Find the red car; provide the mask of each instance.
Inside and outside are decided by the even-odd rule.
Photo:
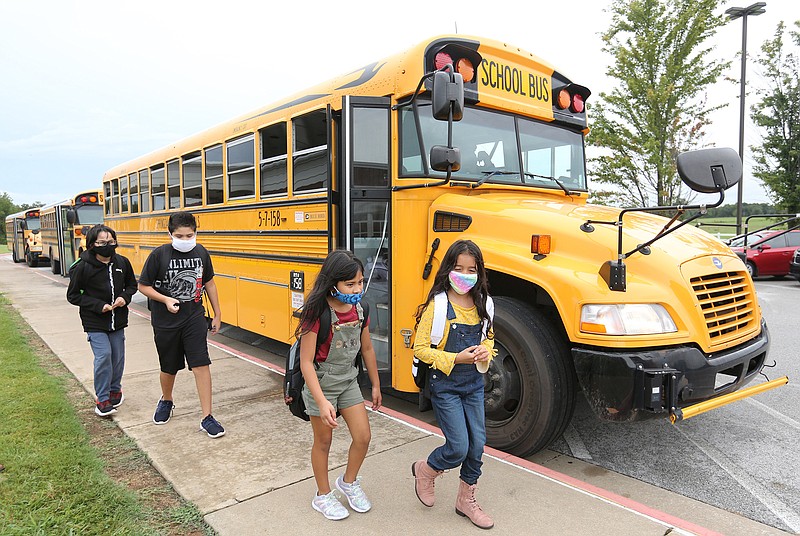
[[[760,231],[747,236],[747,250],[745,263],[749,272],[752,277],[769,275],[776,276],[784,276],[790,274],[790,265],[794,252],[800,245],[800,230],[786,231]],[[744,240],[740,238],[730,244],[733,251],[742,256]]]

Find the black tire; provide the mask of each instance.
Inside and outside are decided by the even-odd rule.
[[[52,249],[50,251],[50,261],[51,271],[53,274],[60,275],[60,262],[54,259]]]
[[[758,272],[756,267],[754,263],[750,261],[747,261],[746,264],[747,270],[751,277],[752,278],[754,278],[758,276]]]
[[[576,383],[568,345],[560,330],[551,324],[540,311],[518,300],[506,297],[496,297],[494,321],[495,347],[498,351],[485,380],[487,445],[523,457],[542,450],[562,434],[572,417],[575,405]]]
[[[17,255],[17,253],[15,247],[12,246],[12,258],[14,263],[19,263],[20,261],[20,260]]]
[[[38,259],[34,260],[33,254],[32,254],[27,250],[26,249],[25,256],[25,260],[28,267],[35,267],[38,263]]]

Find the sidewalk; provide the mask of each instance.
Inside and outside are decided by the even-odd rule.
[[[437,504],[427,509],[415,497],[410,465],[442,442],[435,429],[391,411],[370,412],[373,443],[360,473],[374,507],[368,514],[351,513],[348,520],[329,522],[309,506],[315,489],[309,455],[312,438],[310,425],[292,416],[283,404],[282,375],[236,356],[238,352],[212,339],[211,353],[214,388],[214,414],[226,429],[226,436],[213,440],[200,430],[200,411],[192,374],[186,370],[178,374],[175,389],[175,412],[168,425],[156,426],[150,420],[160,395],[157,358],[146,310],[134,309],[126,335],[125,402],[113,419],[151,459],[153,464],[183,497],[197,505],[207,521],[221,536],[293,533],[316,534],[448,534],[480,531],[453,511],[459,476],[453,470],[437,481]],[[550,468],[488,449],[477,498],[495,520],[494,535],[634,534],[638,535],[693,534],[768,535],[786,533],[748,519],[642,483],[632,484],[638,493],[630,499],[590,485]],[[9,254],[0,256],[0,292],[8,297],[23,317],[87,389],[86,404],[92,404],[92,356],[75,307],[65,302],[66,279],[12,262]],[[331,482],[344,470],[349,439],[343,420],[335,432],[330,456]],[[607,482],[628,478],[610,474]]]

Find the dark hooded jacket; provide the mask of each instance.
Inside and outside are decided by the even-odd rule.
[[[85,332],[104,331],[108,332],[122,329],[128,325],[128,306],[137,290],[137,282],[131,265],[127,258],[114,253],[108,264],[99,261],[90,249],[82,253],[79,259],[69,270],[70,281],[67,292],[67,298],[70,303],[80,307],[80,317]],[[105,304],[112,304],[119,297],[123,297],[126,303],[126,307],[120,307],[104,313],[102,309]]]

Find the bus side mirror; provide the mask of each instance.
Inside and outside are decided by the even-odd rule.
[[[464,100],[464,95],[463,78],[461,74],[442,71],[436,71],[433,76],[432,101],[432,109],[433,117],[437,120],[449,121],[451,109],[452,111],[452,121],[459,121],[463,118]]]
[[[709,148],[679,154],[677,160],[677,170],[683,182],[694,191],[701,193],[713,193],[728,189],[737,184],[742,176],[742,162],[737,153],[732,148]]]
[[[20,231],[21,232],[28,229],[25,221],[23,220],[24,221],[20,221],[19,227]]]
[[[66,213],[66,217],[67,221],[70,225],[74,225],[77,221],[77,214],[75,210],[73,209],[68,209]]]
[[[461,157],[459,148],[450,147],[439,145],[431,147],[430,156],[430,165],[433,170],[442,172],[453,171],[458,171],[460,168]]]

